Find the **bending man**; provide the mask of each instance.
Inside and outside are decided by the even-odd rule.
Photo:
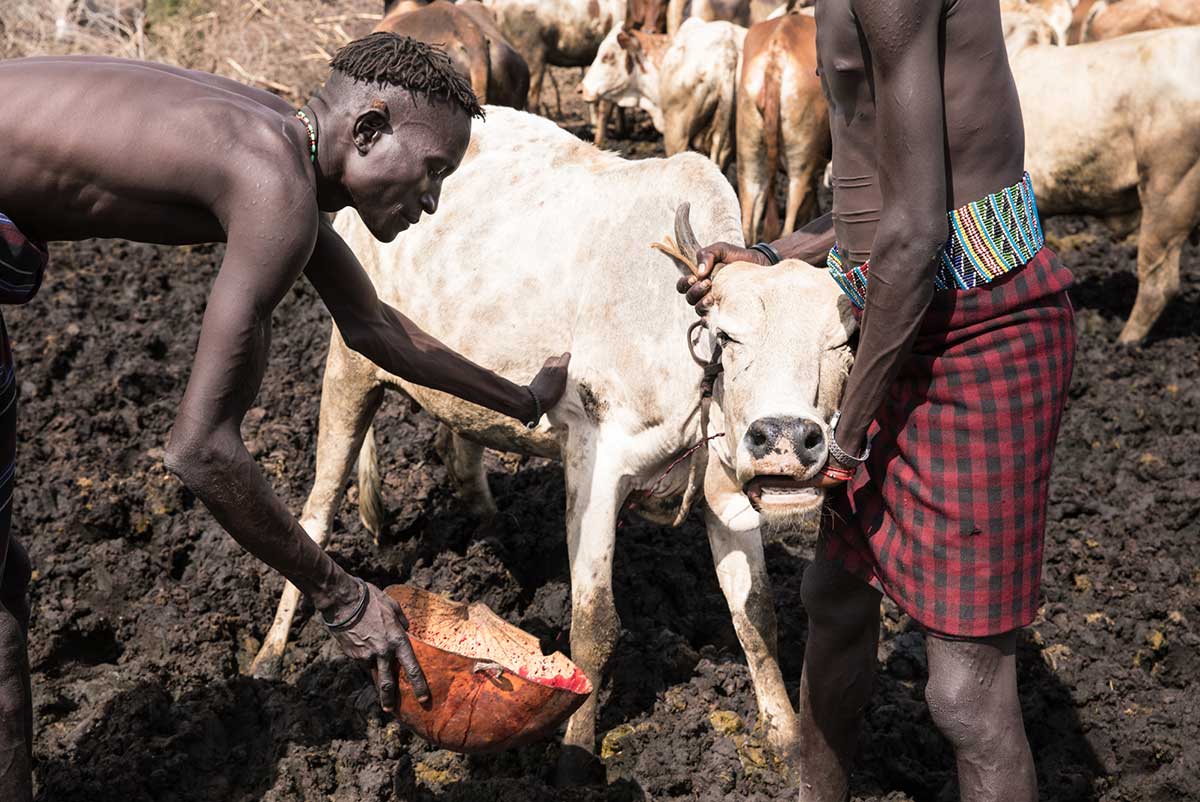
[[[8,154],[0,181],[0,303],[26,302],[37,291],[46,262],[45,241],[108,237],[167,244],[227,242],[225,256],[208,300],[192,370],[167,449],[166,462],[242,546],[281,573],[311,598],[347,655],[379,667],[379,694],[385,711],[395,707],[397,659],[420,697],[428,693],[397,606],[379,590],[341,570],[307,535],[273,491],[240,439],[240,421],[259,390],[268,355],[272,311],[302,273],[315,286],[348,346],[392,373],[531,423],[558,401],[566,382],[567,355],[549,360],[529,386],[515,385],[450,350],[378,298],[369,278],[321,213],[354,206],[374,236],[387,242],[437,208],[443,181],[459,164],[468,146],[472,118],[483,113],[468,84],[439,50],[391,33],[376,33],[347,45],[334,57],[330,79],[299,113],[276,96],[213,75],[143,62],[87,57],[30,58],[0,63],[0,137]],[[0,602],[0,799],[17,802],[30,799],[31,716],[26,653],[28,558],[10,535],[17,388],[6,336],[0,341]]]

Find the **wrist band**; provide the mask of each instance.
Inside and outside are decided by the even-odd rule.
[[[332,623],[327,619],[323,612],[321,617],[327,628],[331,631],[339,631],[347,629],[357,624],[362,617],[366,609],[369,596],[369,590],[367,584],[361,580],[357,580],[362,589],[362,596],[352,614],[342,621]]]
[[[760,242],[750,246],[750,250],[755,250],[766,256],[771,265],[775,265],[782,261],[781,254],[769,244],[764,242]]]
[[[534,403],[534,415],[531,421],[524,423],[527,429],[532,430],[536,428],[542,416],[542,411],[540,401],[529,385],[524,388],[528,392]]]
[[[871,445],[869,441],[864,452],[861,457],[857,457],[850,455],[841,448],[836,441],[836,426],[840,419],[840,410],[835,412],[830,422],[830,436],[828,442],[828,451],[837,461],[845,465],[851,465],[856,466],[866,461],[870,454],[871,449]]]
[[[827,464],[822,471],[823,475],[836,481],[849,482],[853,477],[854,471]]]

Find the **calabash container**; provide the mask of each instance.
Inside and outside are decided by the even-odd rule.
[[[428,682],[432,699],[423,704],[418,703],[403,671],[399,671],[399,703],[395,716],[406,726],[440,748],[466,753],[490,753],[518,747],[548,736],[584,702],[593,689],[585,673],[560,652],[544,656],[535,637],[501,619],[485,605],[459,603],[408,585],[393,585],[384,591],[400,605],[409,623],[408,631],[414,652]]]

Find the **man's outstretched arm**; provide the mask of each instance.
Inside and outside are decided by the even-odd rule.
[[[314,243],[318,213],[307,182],[295,186],[284,179],[268,177],[250,191],[256,203],[233,204],[241,210],[284,210],[280,212],[243,213],[229,223],[227,252],[206,306],[194,365],[167,449],[166,465],[196,494],[223,527],[249,552],[281,573],[311,599],[327,620],[338,622],[355,617],[358,623],[335,636],[350,657],[370,661],[380,672],[379,691],[385,710],[395,705],[395,659],[400,661],[419,696],[429,693],[406,636],[404,619],[397,605],[376,588],[356,580],[339,567],[309,537],[275,493],[245,447],[239,431],[244,416],[259,390],[267,363],[272,311],[298,276]]]
[[[445,392],[525,422],[532,420],[537,406],[544,412],[556,404],[562,395],[566,381],[568,354],[549,359],[527,389],[471,361],[428,334],[397,310],[380,300],[373,284],[353,253],[328,222],[322,220],[313,252],[305,272],[329,310],[347,346],[389,372],[421,385]],[[534,403],[530,390],[537,396],[538,404]]]
[[[871,251],[869,285],[855,360],[846,388],[836,438],[842,449],[853,455],[864,451],[867,432],[889,387],[911,350],[922,320],[932,299],[935,256],[947,238],[946,175],[943,102],[939,48],[942,0],[860,0],[853,6],[871,53],[876,107],[876,158],[883,208]]]

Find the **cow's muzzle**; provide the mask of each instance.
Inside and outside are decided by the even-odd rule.
[[[746,484],[744,490],[753,507],[761,513],[770,514],[775,511],[789,515],[814,509],[821,503],[823,494],[814,488],[803,485],[826,463],[828,449],[824,427],[816,420],[803,417],[764,417],[751,422],[743,438],[744,453],[749,457],[752,477]]]

